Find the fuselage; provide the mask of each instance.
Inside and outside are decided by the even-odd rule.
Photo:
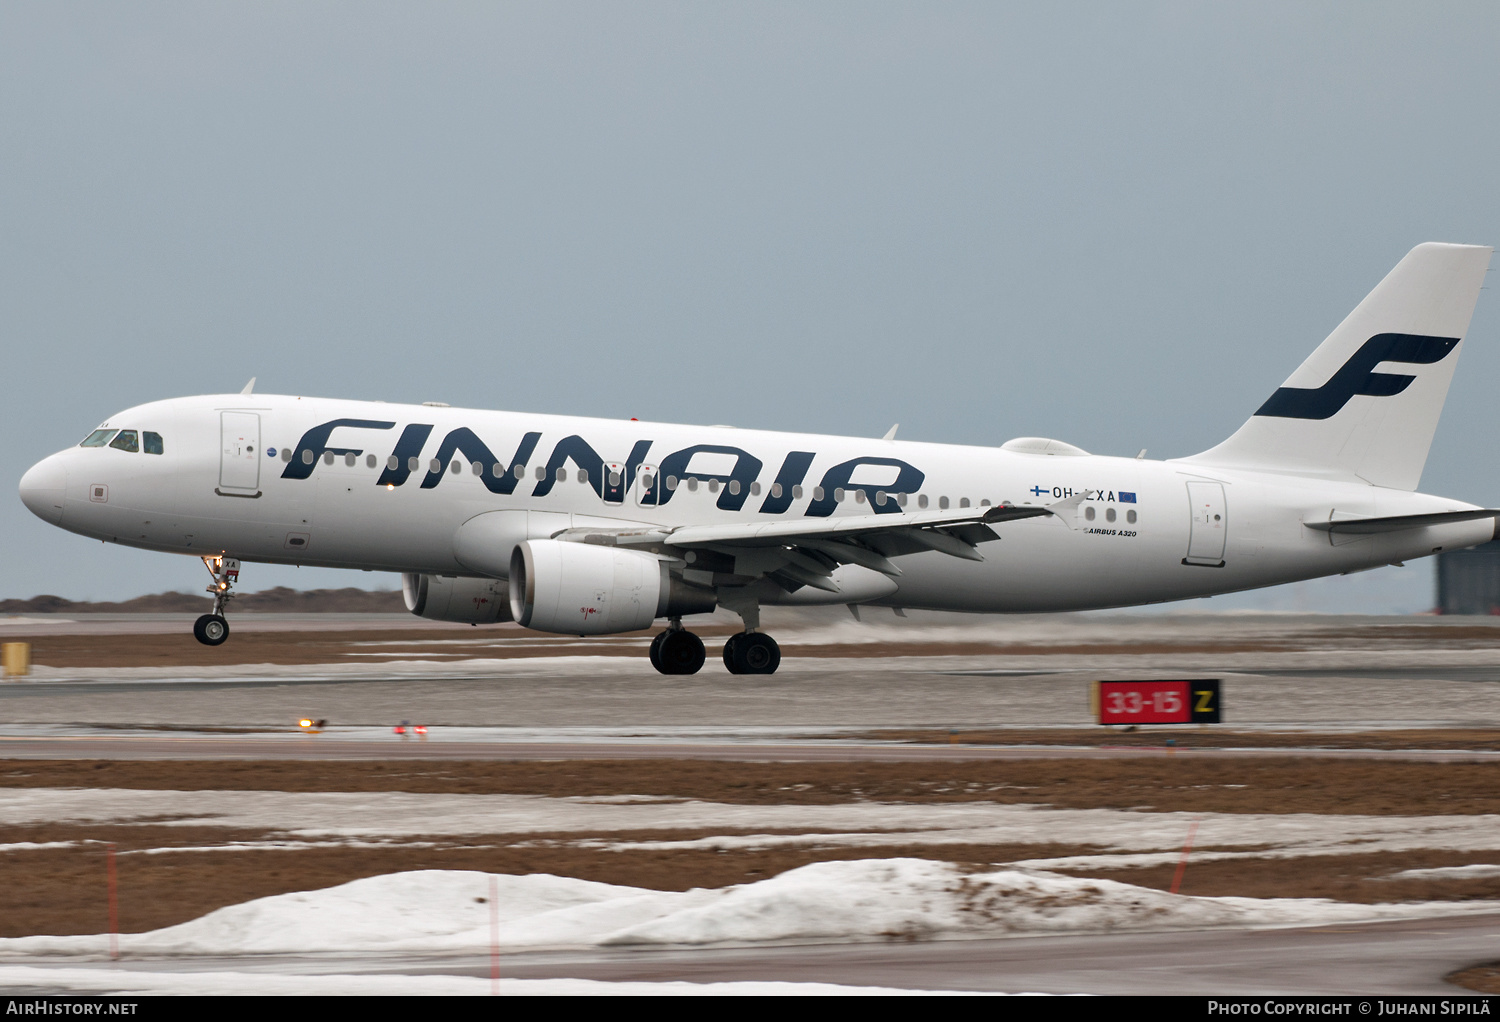
[[[40,462],[22,480],[22,498],[37,515],[80,535],[152,550],[267,562],[453,576],[482,576],[455,553],[455,536],[475,516],[501,510],[547,512],[556,519],[666,527],[910,512],[1008,503],[1051,507],[1053,515],[1001,524],[978,562],[931,551],[901,555],[894,589],[866,602],[909,608],[989,612],[1035,612],[1113,607],[1197,597],[1370,568],[1489,541],[1495,526],[1487,519],[1351,537],[1307,527],[1309,522],[1469,510],[1475,505],[1361,482],[1191,463],[1088,455],[1055,443],[1010,449],[304,397],[236,394],[180,398],[133,407],[102,422],[104,444],[69,448]]]

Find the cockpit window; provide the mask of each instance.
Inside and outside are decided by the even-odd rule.
[[[100,447],[105,445],[108,441],[117,431],[110,429],[100,429],[93,432],[79,445],[82,447]]]
[[[143,434],[144,451],[148,454],[160,455],[164,453],[164,447],[162,438],[160,434],[146,430]]]
[[[139,450],[137,430],[122,430],[119,435],[108,445],[112,448],[136,454]]]

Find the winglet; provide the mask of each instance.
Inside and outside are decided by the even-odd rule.
[[[241,395],[248,395],[252,394],[254,386],[256,382],[256,377],[252,377],[240,392]]]

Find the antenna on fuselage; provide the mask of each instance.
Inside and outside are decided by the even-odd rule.
[[[252,377],[240,392],[241,395],[249,395],[253,393],[253,388],[256,382],[256,377]]]
[[[892,426],[882,438],[883,440],[890,441],[895,439],[896,433],[899,427],[899,423]]]

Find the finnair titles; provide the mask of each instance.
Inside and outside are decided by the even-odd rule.
[[[772,673],[781,661],[778,645],[759,626],[762,605],[824,605],[983,612],[1034,612],[1116,607],[1212,595],[1391,564],[1492,540],[1500,512],[1416,491],[1492,251],[1489,247],[1426,243],[1413,249],[1230,438],[1202,454],[1165,461],[1097,456],[1060,441],[1026,436],[991,448],[872,439],[257,394],[212,395],[151,402],[113,415],[78,444],[38,462],[20,481],[21,498],[36,516],[83,536],[146,549],[201,556],[213,577],[214,608],[194,625],[198,640],[216,646],[230,634],[224,612],[243,561],[400,572],[407,608],[426,618],[476,624],[510,621],[555,634],[595,635],[644,629],[665,618],[649,658],[663,674],[694,674],[705,662],[705,647],[683,620],[726,607],[745,623],[723,646],[723,663],[732,674]]]

